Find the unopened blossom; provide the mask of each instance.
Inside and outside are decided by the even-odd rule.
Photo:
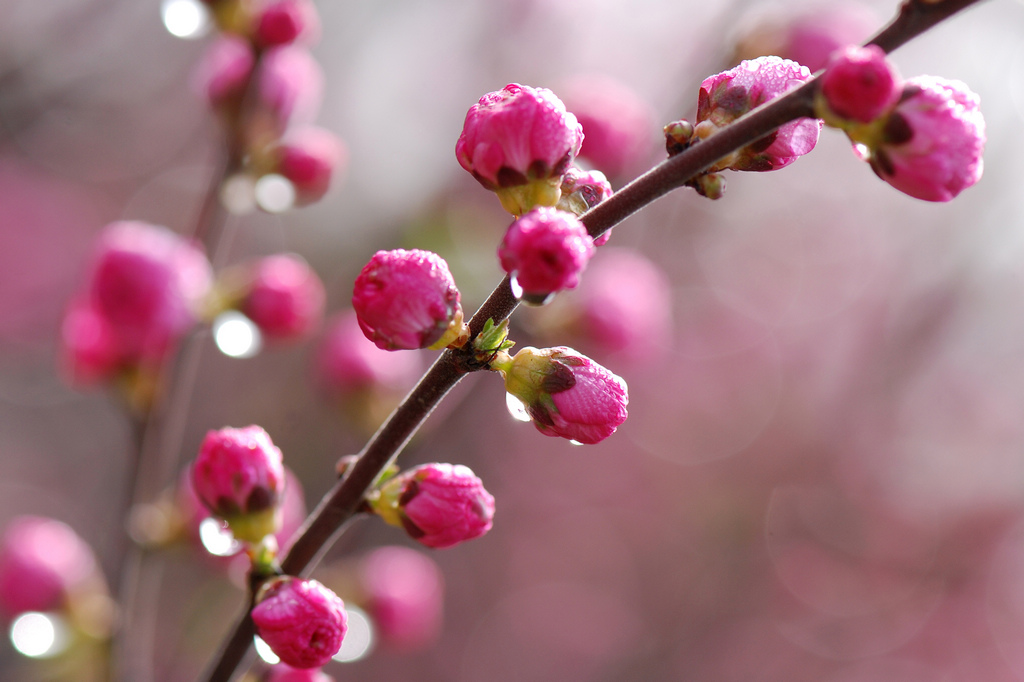
[[[841,126],[844,120],[862,123],[869,123],[888,113],[899,99],[902,92],[902,81],[894,66],[889,62],[884,51],[872,44],[866,47],[850,46],[834,53],[820,79],[821,102],[818,106],[820,116],[830,125],[837,124]]]
[[[360,583],[366,599],[365,608],[372,618],[378,635],[387,646],[404,651],[420,650],[434,642],[439,635],[442,622],[444,585],[442,573],[436,563],[422,552],[399,546],[389,546],[373,550],[360,563]]]
[[[230,34],[223,34],[210,43],[197,64],[192,76],[193,88],[213,106],[221,106],[232,100],[237,101],[243,96],[255,65],[255,54],[251,45],[241,37]]]
[[[91,315],[101,316],[116,339],[118,354],[123,364],[159,360],[182,335],[195,324],[200,303],[210,288],[212,277],[210,263],[197,247],[166,228],[135,221],[122,221],[108,225],[99,238],[83,305],[88,307]]]
[[[308,49],[299,45],[293,44],[271,48],[265,51],[260,63],[258,78],[258,94],[259,102],[264,111],[270,113],[280,129],[291,123],[306,124],[313,120],[319,111],[323,94],[324,78],[322,69]]]
[[[312,0],[272,0],[259,9],[254,19],[253,39],[257,44],[265,47],[289,44],[294,42],[313,43],[320,37],[320,22],[316,7]]]
[[[74,385],[87,385],[109,380],[114,376],[120,367],[122,359],[121,347],[115,331],[105,317],[86,300],[77,299],[70,304],[61,325],[61,352],[60,357],[61,369],[68,382]]]
[[[284,663],[295,668],[306,669],[323,667],[339,651],[347,628],[347,617],[342,600],[333,592],[315,580],[283,576],[269,580],[260,588],[251,615],[258,634]]]
[[[513,222],[498,249],[498,254],[502,268],[513,277],[516,284],[522,291],[523,301],[542,304],[552,293],[576,287],[580,276],[595,249],[585,227],[574,214],[548,207],[537,207]]]
[[[984,119],[980,110],[979,97],[962,82],[930,76],[919,76],[906,81],[901,100],[880,129],[859,137],[851,135],[857,152],[869,161],[873,170],[890,185],[911,196],[928,201],[949,201],[979,180],[983,171],[983,152],[986,139]]]
[[[573,166],[563,174],[560,187],[561,195],[556,208],[581,216],[586,212],[612,195],[612,188],[605,175],[600,171],[586,171]]]
[[[526,346],[513,357],[500,353],[490,365],[503,374],[507,391],[522,403],[537,429],[545,435],[561,437],[584,444],[598,443],[612,434],[627,418],[628,393],[625,381],[586,356],[568,347],[560,347],[541,349]]]
[[[326,295],[323,284],[318,276],[302,258],[288,254],[281,254],[264,258],[252,265],[246,293],[239,308],[268,338],[278,340],[294,340],[308,335],[316,329],[322,321]]]
[[[347,150],[341,139],[327,129],[311,126],[306,126],[288,132],[277,146],[275,152],[276,172],[290,181],[296,192],[296,204],[304,205],[320,200],[327,192],[330,187],[332,179],[343,173],[347,159]]]
[[[536,205],[552,206],[558,201],[560,177],[579,152],[583,139],[583,130],[576,118],[550,90],[511,83],[502,90],[485,94],[467,113],[462,132],[456,145],[456,155],[460,164],[486,188],[497,192],[504,208],[515,215],[520,215]]]
[[[434,463],[419,466],[401,473],[386,481],[375,495],[368,500],[373,511],[391,525],[404,528],[411,537],[427,547],[444,548],[482,536],[491,528],[495,508],[494,499],[483,486],[482,482],[467,466]]]
[[[71,595],[96,576],[97,564],[91,548],[65,523],[49,518],[34,516],[19,516],[9,522],[0,541],[0,610],[10,617],[29,611],[52,611],[64,609]]]
[[[409,388],[422,371],[423,364],[418,353],[388,353],[366,338],[353,311],[338,315],[329,322],[316,355],[316,375],[322,387],[332,394],[345,394],[372,388],[395,390]]]
[[[694,135],[696,139],[706,139],[748,112],[806,81],[812,75],[808,69],[795,62],[771,56],[745,61],[731,69],[705,79],[700,87]],[[813,149],[817,141],[822,124],[819,119],[801,118],[785,124],[776,131],[721,160],[709,170],[714,171],[728,169],[746,171],[768,171],[781,169]]]
[[[642,162],[653,150],[654,115],[652,106],[628,86],[610,77],[602,75],[587,75],[573,79],[562,94],[567,107],[577,118],[586,137],[578,156],[610,176],[617,176]]]
[[[280,504],[286,482],[281,452],[261,427],[255,425],[242,428],[226,428],[208,432],[201,445],[199,453],[192,466],[192,483],[197,496],[215,515],[227,521],[237,539],[254,543],[279,530],[281,526]]]
[[[355,282],[352,303],[364,334],[379,347],[388,350],[427,348],[442,348],[456,340],[463,334],[463,313],[458,289],[445,261],[434,252],[396,249],[389,251],[378,251],[361,271]]]

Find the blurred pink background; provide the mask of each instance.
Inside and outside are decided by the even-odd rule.
[[[672,278],[674,334],[654,341],[649,359],[593,356],[628,381],[630,418],[614,437],[596,446],[576,447],[511,419],[497,377],[473,375],[461,384],[403,456],[403,462],[450,461],[470,465],[498,500],[494,529],[482,539],[434,553],[446,584],[444,627],[435,647],[415,653],[379,648],[361,661],[326,668],[336,680],[505,681],[717,680],[862,682],[887,680],[1004,681],[1024,679],[1024,179],[1024,1],[983,3],[894,53],[902,75],[934,74],[964,80],[980,95],[989,136],[983,180],[950,204],[928,204],[897,193],[854,157],[844,136],[826,128],[814,153],[777,174],[729,174],[726,196],[715,204],[687,189],[675,192],[615,229],[611,244],[642,250]],[[163,28],[159,3],[110,0],[5,0],[0,28],[0,524],[23,512],[52,516],[71,524],[99,553],[106,569],[119,541],[118,501],[132,437],[131,425],[109,393],[68,389],[56,373],[57,334],[63,309],[83,277],[93,237],[110,220],[137,218],[188,233],[217,160],[216,123],[189,89],[189,73],[209,38],[180,41]],[[354,276],[376,249],[403,246],[435,249],[450,262],[468,312],[475,309],[501,276],[494,250],[510,219],[458,164],[453,151],[466,109],[483,94],[513,81],[559,90],[580,75],[599,73],[626,83],[657,112],[646,160],[610,178],[615,188],[661,158],[660,125],[693,114],[700,80],[727,66],[738,36],[755,15],[780,17],[780,5],[759,2],[462,0],[319,3],[324,37],[314,51],[326,74],[325,103],[317,122],[344,137],[350,153],[347,175],[319,204],[278,215],[257,213],[231,218],[228,263],[285,250],[301,253],[325,280],[331,313],[347,308]],[[165,434],[165,446],[189,461],[207,429],[256,423],[266,428],[303,484],[310,505],[332,484],[335,459],[358,451],[368,433],[318,392],[310,370],[316,344],[268,349],[250,360],[223,356],[205,331],[194,345],[195,386]],[[244,600],[220,566],[180,547],[151,557],[161,568],[152,608],[154,678],[176,682],[195,679]],[[372,518],[355,524],[327,557],[324,576],[380,544],[411,544]],[[518,312],[513,337],[521,345],[560,345],[567,339],[543,335],[539,310]],[[0,679],[44,679],[5,639],[0,646]],[[867,2],[882,23],[896,2]],[[171,466],[150,495],[178,478]]]

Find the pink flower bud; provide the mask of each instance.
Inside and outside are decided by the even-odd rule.
[[[561,180],[561,196],[556,208],[581,216],[595,206],[610,197],[613,192],[610,184],[603,173],[599,171],[585,171],[574,166],[566,171]]]
[[[456,154],[460,164],[486,188],[493,190],[503,187],[526,184],[530,180],[560,176],[579,152],[583,137],[583,131],[576,118],[550,90],[511,83],[502,90],[486,94],[469,109],[456,148]]]
[[[61,326],[61,370],[68,382],[74,385],[85,385],[110,380],[119,368],[121,360],[121,349],[115,332],[104,316],[84,300],[76,300],[69,307]]]
[[[296,192],[296,203],[300,205],[308,204],[319,200],[328,192],[332,177],[342,173],[347,159],[347,149],[338,137],[329,131],[316,127],[306,127],[287,133],[278,148],[277,172],[291,182]]]
[[[373,510],[390,524],[404,528],[413,539],[428,547],[443,548],[482,536],[491,528],[494,511],[494,499],[484,488],[480,479],[466,466],[446,464],[425,464],[401,473],[383,484],[376,498],[369,501]]]
[[[265,47],[288,44],[300,40],[309,45],[319,38],[320,24],[316,6],[309,0],[276,0],[261,8],[255,20],[254,39],[257,44]]]
[[[321,668],[340,650],[347,627],[347,617],[342,600],[330,590],[317,581],[285,576],[269,580],[260,589],[251,616],[259,635],[285,664],[298,669]]]
[[[910,78],[906,83],[901,100],[889,117],[882,132],[882,139],[867,143],[867,157],[874,171],[884,180],[897,189],[911,196],[928,201],[949,201],[981,178],[983,167],[982,156],[986,139],[984,119],[980,111],[979,98],[964,83],[930,76]]]
[[[445,261],[434,252],[398,249],[390,251],[378,251],[362,270],[355,282],[352,302],[364,334],[379,347],[387,350],[410,349],[445,346],[461,334],[463,318],[459,292]]]
[[[552,293],[576,287],[581,273],[594,252],[593,242],[584,226],[574,214],[547,207],[538,207],[525,214],[509,227],[498,251],[502,268],[513,277],[516,284],[521,288],[523,301],[542,304]]]
[[[862,43],[880,23],[876,13],[865,5],[846,0],[815,8],[791,18],[783,30],[784,42],[780,52],[771,52],[805,65],[813,72],[825,66],[829,57],[834,51],[847,45]]]
[[[217,516],[227,521],[237,539],[250,542],[259,542],[264,536],[277,532],[281,526],[280,503],[285,483],[285,477],[281,451],[272,442],[268,434],[261,427],[253,425],[245,428],[225,428],[207,433],[192,467],[192,484],[199,499]]]
[[[626,420],[628,399],[626,384],[621,378],[571,348],[561,347],[542,349],[527,347],[508,360],[491,363],[504,375],[506,390],[522,402],[537,429],[545,435],[563,437],[583,444],[594,444],[610,436]]]
[[[94,313],[102,317],[116,336],[122,355],[129,360],[160,360],[176,340],[196,322],[196,312],[202,298],[209,290],[212,277],[210,264],[199,249],[169,230],[144,223],[127,221],[114,223],[105,228],[100,238],[88,288],[89,298],[88,304]]]
[[[329,392],[342,394],[375,387],[398,390],[410,388],[422,370],[422,363],[418,353],[388,353],[367,339],[361,328],[354,311],[339,316],[330,323],[317,354],[317,376],[321,383]]]
[[[659,351],[670,345],[672,312],[671,283],[663,271],[644,255],[634,250],[622,248],[609,248],[601,251],[588,268],[588,284],[579,291],[580,320],[578,330],[591,345],[602,353],[619,353],[634,361],[658,357]]]
[[[324,82],[323,70],[306,48],[294,44],[267,49],[263,56],[259,73],[259,99],[262,106],[274,115],[282,129],[289,123],[308,123],[316,117],[321,104]]]
[[[375,549],[362,561],[360,571],[362,586],[367,598],[366,608],[372,617],[381,640],[388,646],[405,651],[421,650],[434,642],[440,633],[443,607],[443,577],[436,563],[421,552],[408,548],[393,546]]]
[[[315,272],[298,256],[282,254],[262,259],[254,265],[250,287],[241,305],[241,311],[269,338],[279,340],[295,340],[310,334],[322,321],[325,302],[325,292],[323,284]]]
[[[694,135],[700,139],[705,139],[756,107],[799,85],[810,77],[810,70],[794,62],[771,56],[742,62],[734,68],[705,79],[700,88]],[[783,125],[775,132],[719,162],[710,171],[729,169],[748,171],[768,171],[783,168],[814,148],[822,125],[820,119],[802,118]]]
[[[229,34],[224,34],[213,41],[202,56],[193,74],[192,79],[194,89],[212,105],[217,106],[224,104],[229,100],[242,97],[246,88],[255,64],[255,55],[251,46],[245,39]]]
[[[277,664],[272,667],[266,682],[335,682],[334,678],[328,675],[321,670],[314,668],[306,669],[294,668],[285,664]]]
[[[831,113],[843,119],[866,123],[873,121],[888,112],[900,98],[902,83],[898,74],[887,58],[884,51],[873,45],[865,47],[850,46],[833,54],[821,78],[821,93]]]
[[[96,575],[97,566],[93,551],[68,525],[55,520],[33,516],[20,516],[11,521],[5,530],[0,548],[0,607],[10,617],[29,611],[52,611],[62,609],[68,597]]]
[[[652,152],[653,133],[655,129],[653,108],[629,87],[607,76],[594,75],[578,78],[571,83],[564,93],[564,102],[577,118],[586,137],[578,155],[608,175],[616,176],[644,161],[646,156]]]

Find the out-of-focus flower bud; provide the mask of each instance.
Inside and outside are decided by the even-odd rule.
[[[612,187],[602,171],[585,171],[574,166],[569,168],[562,177],[561,184],[561,195],[556,208],[581,216],[589,210],[612,195]]]
[[[282,576],[268,581],[260,588],[251,615],[258,634],[284,663],[295,668],[306,669],[323,667],[339,651],[347,628],[347,617],[342,600],[330,590],[315,580]]]
[[[497,192],[503,206],[514,215],[521,215],[534,206],[553,206],[558,202],[560,179],[579,151],[583,140],[582,128],[576,118],[550,90],[511,83],[502,90],[485,94],[467,113],[462,132],[456,145],[456,155],[460,164],[486,188]]]
[[[244,94],[255,64],[255,55],[251,45],[241,37],[229,34],[224,34],[215,39],[206,50],[197,65],[192,77],[193,88],[215,108],[240,99]]]
[[[254,20],[255,24],[253,38],[256,43],[264,47],[283,45],[295,42],[313,44],[320,36],[320,22],[316,7],[311,0],[274,0],[260,8]]]
[[[199,453],[192,466],[192,484],[199,499],[217,516],[227,521],[236,539],[256,544],[266,536],[276,533],[281,527],[281,512],[280,505],[286,480],[280,451],[261,427],[254,425],[242,428],[226,428],[208,432],[201,445]]]
[[[287,45],[268,49],[264,53],[258,74],[259,84],[259,101],[263,108],[272,115],[280,131],[292,123],[302,124],[311,122],[316,116],[320,107],[324,84],[324,77],[321,67],[306,48],[296,45]]]
[[[844,128],[845,122],[869,123],[885,115],[899,100],[902,90],[902,81],[896,70],[879,47],[871,45],[866,47],[850,46],[834,53],[821,77],[819,94],[816,104],[816,111],[826,124]]]
[[[404,390],[410,387],[422,369],[422,363],[417,353],[393,353],[385,352],[367,339],[361,328],[354,312],[348,312],[337,317],[329,324],[317,355],[317,376],[323,387],[332,394],[345,394],[373,388],[380,388],[388,390]]]
[[[9,523],[0,542],[0,607],[7,616],[12,617],[28,611],[50,611],[63,610],[72,596],[97,577],[98,566],[91,548],[66,524],[52,519],[34,516],[19,516]]]
[[[295,255],[281,254],[262,259],[252,265],[246,293],[240,303],[240,309],[268,338],[285,341],[303,338],[314,331],[322,321],[326,294],[321,280],[303,259]]]
[[[446,262],[438,255],[429,251],[396,249],[389,251],[378,251],[362,270],[355,282],[352,303],[364,334],[379,347],[388,350],[425,348],[440,349],[461,339],[465,334],[460,295]]]
[[[411,537],[426,546],[434,548],[448,547],[482,536],[491,528],[494,511],[494,498],[487,492],[479,478],[467,466],[434,463],[422,465],[401,473],[385,482],[375,494],[367,498],[372,510],[389,524],[405,529]]]
[[[347,150],[341,139],[326,129],[311,126],[289,131],[276,148],[276,172],[290,181],[296,192],[296,204],[303,205],[320,200],[329,190],[332,178],[337,177],[343,173],[347,162]]]
[[[366,609],[372,617],[381,640],[390,647],[405,651],[420,650],[432,644],[438,637],[442,622],[444,585],[442,574],[436,563],[421,552],[403,547],[392,546],[375,549],[362,560],[360,567],[361,584],[366,596]]]
[[[858,154],[865,158],[879,177],[900,191],[923,200],[940,202],[949,201],[981,178],[983,170],[983,152],[986,139],[984,119],[980,111],[979,98],[964,83],[930,76],[919,76],[906,81],[901,100],[882,125],[848,132]]]
[[[159,361],[176,341],[196,322],[201,300],[209,290],[212,277],[210,264],[198,248],[165,228],[138,222],[127,221],[110,224],[100,236],[88,288],[88,304],[93,314],[102,316],[117,339],[123,362]]]
[[[545,435],[561,437],[584,444],[598,443],[612,434],[626,420],[628,399],[627,387],[622,379],[594,361],[570,348],[560,347],[541,349],[526,346],[513,357],[500,352],[491,363],[491,367],[503,374],[507,391],[521,402],[538,430]]]
[[[747,112],[799,85],[810,77],[810,71],[796,62],[771,56],[743,62],[736,67],[705,79],[700,88],[694,135],[696,139],[706,139]],[[822,124],[819,119],[801,118],[784,125],[766,137],[730,155],[710,168],[711,172],[726,169],[746,171],[764,171],[777,170],[789,165],[815,147]]]
[[[121,349],[115,332],[106,318],[84,300],[75,300],[69,307],[61,325],[61,370],[68,382],[73,385],[87,385],[110,380],[118,370],[121,360]]]
[[[574,214],[547,207],[536,207],[511,224],[498,250],[498,255],[503,269],[513,277],[514,285],[522,290],[521,298],[527,303],[542,304],[554,293],[577,286],[581,274],[595,249],[585,227]]]
[[[652,152],[653,133],[655,129],[653,108],[628,86],[608,76],[595,75],[580,77],[572,81],[563,93],[563,98],[568,109],[574,113],[586,137],[578,155],[608,175],[617,176],[644,161],[646,156]]]

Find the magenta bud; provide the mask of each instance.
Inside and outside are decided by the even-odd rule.
[[[625,84],[604,75],[590,75],[574,79],[563,93],[566,106],[575,114],[586,137],[578,155],[605,173],[616,176],[643,162],[652,149],[655,116],[651,105]]]
[[[627,418],[628,393],[626,383],[619,377],[587,357],[570,348],[560,347],[541,349],[526,346],[511,358],[499,358],[491,365],[503,374],[507,391],[522,402],[537,429],[545,435],[561,437],[585,444],[598,443],[612,434]]]
[[[52,519],[33,516],[18,516],[9,523],[0,542],[0,609],[10,617],[29,611],[52,611],[64,609],[69,597],[96,576],[98,568],[91,548],[66,524]]]
[[[215,39],[206,50],[200,59],[192,76],[193,88],[213,106],[220,106],[231,100],[240,99],[244,94],[255,64],[255,54],[250,44],[240,37],[228,33]]]
[[[886,114],[899,100],[902,90],[902,82],[894,67],[887,58],[884,51],[873,45],[865,47],[851,46],[833,53],[820,80],[822,97],[827,105],[827,111],[823,112],[826,122],[831,123],[828,119],[836,117],[860,123],[868,123]]]
[[[257,44],[265,47],[283,45],[298,41],[308,44],[315,42],[319,38],[320,28],[319,17],[315,6],[311,0],[274,0],[260,9],[255,19],[254,40]]]
[[[460,301],[460,295],[446,262],[438,255],[429,251],[396,249],[389,251],[378,251],[361,271],[355,282],[352,303],[364,334],[379,347],[388,350],[427,348],[442,348],[462,335],[463,313]]]
[[[388,353],[366,338],[354,312],[349,312],[334,318],[329,324],[316,356],[317,377],[323,387],[331,394],[345,394],[367,389],[378,388],[399,390],[410,388],[423,369],[419,353]]]
[[[381,640],[390,647],[404,651],[423,650],[439,637],[442,622],[444,586],[442,573],[436,563],[422,552],[403,547],[392,546],[375,549],[362,560],[360,568],[362,588],[366,595],[366,607],[373,620]]]
[[[87,385],[110,380],[120,368],[121,356],[120,348],[116,333],[105,317],[86,301],[76,300],[70,306],[64,317],[61,327],[61,371],[71,385]]]
[[[485,187],[492,190],[526,183],[532,180],[560,177],[579,151],[583,138],[582,128],[573,114],[567,111],[562,101],[549,90],[510,83],[502,90],[486,94],[469,109],[456,148],[458,162]]]
[[[292,123],[305,124],[313,120],[319,111],[324,87],[324,75],[321,67],[305,47],[293,44],[267,49],[264,54],[258,76],[258,94],[260,103],[264,109],[272,114],[280,130]]]
[[[498,251],[502,268],[513,277],[516,285],[521,288],[523,301],[530,303],[543,303],[552,293],[576,287],[580,276],[595,249],[585,227],[574,214],[546,207],[538,207],[525,214],[509,227]]]
[[[494,511],[494,498],[487,492],[479,478],[466,465],[436,464],[422,465],[401,473],[385,482],[377,495],[369,500],[370,507],[388,523],[405,529],[413,539],[428,547],[437,548],[449,547],[483,535],[491,528]]]
[[[315,580],[283,576],[268,581],[259,589],[251,615],[258,634],[285,664],[298,669],[321,668],[340,650],[347,627],[347,616],[342,600],[333,592]]]
[[[883,180],[904,193],[923,200],[940,202],[949,201],[979,180],[983,171],[983,153],[986,140],[985,122],[980,109],[979,98],[964,83],[930,76],[920,76],[906,81],[902,98],[885,123],[878,138],[863,143],[868,150],[866,155],[873,169]]]
[[[259,542],[263,537],[277,532],[281,525],[280,505],[286,480],[281,453],[261,427],[255,425],[242,428],[226,428],[208,432],[201,445],[199,453],[192,466],[192,484],[198,498],[217,516],[227,521],[237,539],[253,543]]]
[[[744,114],[810,79],[811,71],[795,62],[770,56],[741,62],[738,66],[705,79],[700,88],[694,133],[696,139],[706,139]],[[801,118],[783,125],[777,131],[733,154],[713,166],[710,171],[729,169],[747,171],[768,171],[783,168],[813,149],[817,141],[822,124],[819,119]]]
[[[262,259],[252,266],[251,278],[247,293],[241,303],[241,310],[268,338],[285,341],[303,338],[313,332],[322,321],[326,297],[324,287],[320,279],[304,260],[297,256],[286,254],[281,254]]]
[[[343,173],[347,158],[347,150],[343,142],[336,135],[324,129],[311,126],[288,132],[278,147],[277,172],[290,181],[296,191],[296,203],[302,206],[319,200],[327,193],[333,178]]]

